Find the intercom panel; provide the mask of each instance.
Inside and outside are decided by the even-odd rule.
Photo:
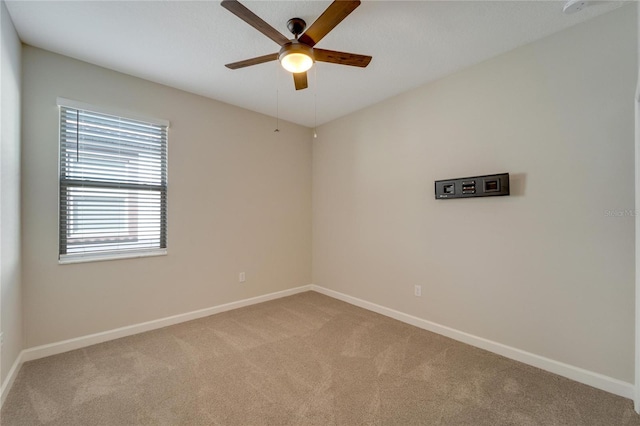
[[[498,174],[472,177],[443,180],[435,181],[435,199],[448,199],[477,197],[500,196],[510,195],[509,184],[509,173]]]

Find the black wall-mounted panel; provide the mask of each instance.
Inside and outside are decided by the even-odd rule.
[[[509,185],[509,173],[498,174],[435,181],[435,199],[448,199],[495,196],[504,196],[510,194]]]

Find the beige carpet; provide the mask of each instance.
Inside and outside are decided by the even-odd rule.
[[[273,301],[27,363],[22,368],[0,415],[1,426],[46,424],[51,425],[353,425],[640,425],[640,417],[633,412],[631,401],[571,381],[312,292]]]

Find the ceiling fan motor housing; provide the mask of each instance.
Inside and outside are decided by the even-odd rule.
[[[311,58],[315,63],[313,52],[313,48],[307,45],[296,40],[294,40],[289,43],[285,45],[280,49],[279,54],[279,60],[281,61],[286,56],[293,53],[298,53],[303,54]]]

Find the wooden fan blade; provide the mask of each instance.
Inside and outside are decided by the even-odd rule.
[[[312,47],[316,44],[334,28],[354,10],[362,3],[358,0],[354,1],[335,0],[312,25],[308,28],[306,32],[299,37],[299,41]]]
[[[301,73],[293,73],[294,81],[295,86],[296,90],[306,89],[308,86],[307,76],[307,72],[303,72]]]
[[[316,61],[361,67],[367,67],[373,57],[369,56],[328,50],[314,48],[313,50],[314,56]]]
[[[266,55],[249,59],[228,64],[224,65],[228,68],[233,69],[237,69],[259,64],[276,60],[278,60],[278,53],[274,53],[272,54]]]
[[[238,17],[274,41],[281,46],[283,46],[291,41],[243,5],[236,0],[223,0],[220,5],[225,8]]]

